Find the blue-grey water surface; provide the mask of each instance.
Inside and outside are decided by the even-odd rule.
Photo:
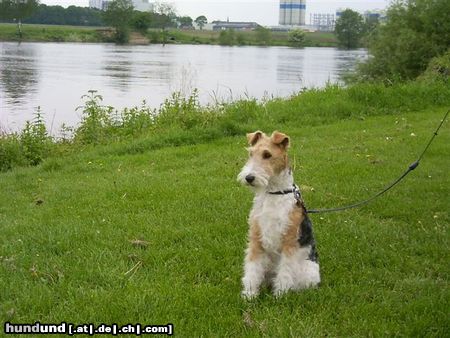
[[[52,43],[10,43],[0,42],[0,125],[2,129],[15,130],[20,129],[26,120],[31,119],[36,108],[40,106],[49,127],[55,135],[62,123],[73,126],[79,122],[81,111],[75,109],[83,103],[80,97],[92,89],[97,90],[104,97],[104,104],[120,108],[138,105],[144,100],[152,107],[156,108],[175,91],[180,91],[184,94],[190,93],[194,88],[198,88],[201,102],[205,104],[247,96],[261,99],[273,96],[286,97],[306,87],[322,87],[328,82],[338,82],[341,74],[353,68],[356,62],[367,57],[366,50],[345,51],[334,48],[310,48],[298,49],[283,47],[229,47],[202,45],[178,45],[120,46],[108,44]]]

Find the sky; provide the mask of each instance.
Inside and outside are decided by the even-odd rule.
[[[201,15],[205,15],[209,21],[230,19],[230,21],[253,21],[263,25],[278,25],[278,14],[279,0],[178,0],[168,1],[163,1],[174,5],[178,15],[186,15],[190,16],[194,19]],[[390,0],[306,0],[306,21],[308,24],[310,13],[335,13],[336,9],[341,8],[350,8],[357,11],[362,12],[366,10],[383,9],[389,5]],[[66,7],[71,5],[82,6],[89,6],[89,0],[42,0],[39,2],[49,5],[60,5]]]

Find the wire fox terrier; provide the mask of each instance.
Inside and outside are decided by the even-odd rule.
[[[308,217],[298,188],[294,183],[292,172],[289,166],[287,152],[290,140],[288,136],[276,131],[269,137],[261,131],[247,134],[249,146],[249,159],[238,175],[238,181],[252,188],[255,193],[253,204],[249,217],[249,239],[244,262],[244,272],[242,297],[251,298],[258,296],[261,284],[266,281],[272,286],[273,293],[278,297],[289,290],[298,290],[319,285],[320,277],[318,259],[312,229],[312,224]]]

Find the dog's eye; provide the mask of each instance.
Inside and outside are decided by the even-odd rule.
[[[262,155],[263,159],[268,159],[272,157],[272,154],[268,151],[264,151]]]

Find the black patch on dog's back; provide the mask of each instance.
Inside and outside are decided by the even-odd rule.
[[[303,247],[310,246],[310,251],[308,259],[312,261],[317,262],[318,260],[318,254],[316,250],[315,240],[313,234],[312,223],[307,214],[305,214],[305,216],[301,224],[300,225],[300,237],[299,235],[298,241],[300,245],[300,247]]]

